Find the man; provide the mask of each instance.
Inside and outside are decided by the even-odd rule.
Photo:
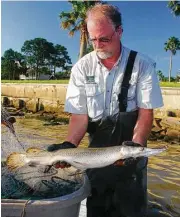
[[[90,39],[95,50],[82,58],[73,66],[67,93],[65,107],[65,111],[72,114],[69,125],[67,139],[62,145],[53,145],[48,148],[51,151],[61,148],[70,148],[78,146],[87,131],[89,134],[90,142],[89,147],[102,147],[114,145],[120,145],[125,141],[132,141],[124,143],[127,145],[137,145],[146,146],[147,139],[152,127],[153,117],[153,109],[163,105],[162,98],[155,69],[155,63],[150,59],[141,54],[130,50],[121,44],[122,30],[121,15],[117,8],[111,5],[103,4],[97,4],[87,12],[87,27]],[[87,173],[91,183],[92,192],[87,201],[87,217],[141,217],[146,216],[147,182],[146,184],[147,173],[146,169],[147,159],[143,158],[123,166],[112,165],[104,168],[88,170]]]

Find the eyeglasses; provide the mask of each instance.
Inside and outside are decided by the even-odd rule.
[[[115,32],[116,32],[115,30],[110,38],[104,37],[99,38],[89,39],[90,43],[94,44],[98,41],[101,43],[107,44],[112,42],[112,38]]]

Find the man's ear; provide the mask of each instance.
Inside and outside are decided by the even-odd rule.
[[[120,38],[122,37],[123,30],[122,26],[118,26],[117,28],[116,26],[116,30],[119,34]]]

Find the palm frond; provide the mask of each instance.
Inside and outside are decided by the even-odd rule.
[[[60,19],[67,18],[67,19],[70,18],[71,14],[72,13],[67,12],[63,12],[65,11],[61,12],[60,16],[59,14]]]
[[[70,29],[70,27],[75,25],[75,21],[70,19],[69,20],[63,21],[61,23],[61,27],[64,29]]]
[[[170,10],[171,8],[171,12],[176,16],[180,16],[180,1],[178,1],[172,0],[174,1],[169,1],[167,6],[168,6]]]
[[[70,30],[68,34],[69,34],[69,36],[73,37],[75,32],[76,31]]]
[[[165,47],[164,46],[165,51],[169,51],[168,50],[172,52],[173,55],[175,55],[177,50],[180,50],[180,40],[178,38],[174,37],[170,37],[167,42],[164,43]]]

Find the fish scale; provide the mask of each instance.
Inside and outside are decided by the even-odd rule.
[[[159,148],[155,148],[137,147],[121,145],[122,146],[114,146],[103,148],[82,148],[60,149],[53,152],[49,152],[40,150],[30,153],[12,153],[7,159],[7,165],[9,169],[14,170],[21,167],[25,165],[34,166],[42,165],[47,166],[53,165],[58,162],[65,162],[73,166],[78,169],[83,170],[95,168],[99,168],[104,167],[110,165],[119,160],[125,159],[131,157],[135,158],[140,157],[148,157],[152,155],[156,155],[166,150],[167,150],[167,146]]]

